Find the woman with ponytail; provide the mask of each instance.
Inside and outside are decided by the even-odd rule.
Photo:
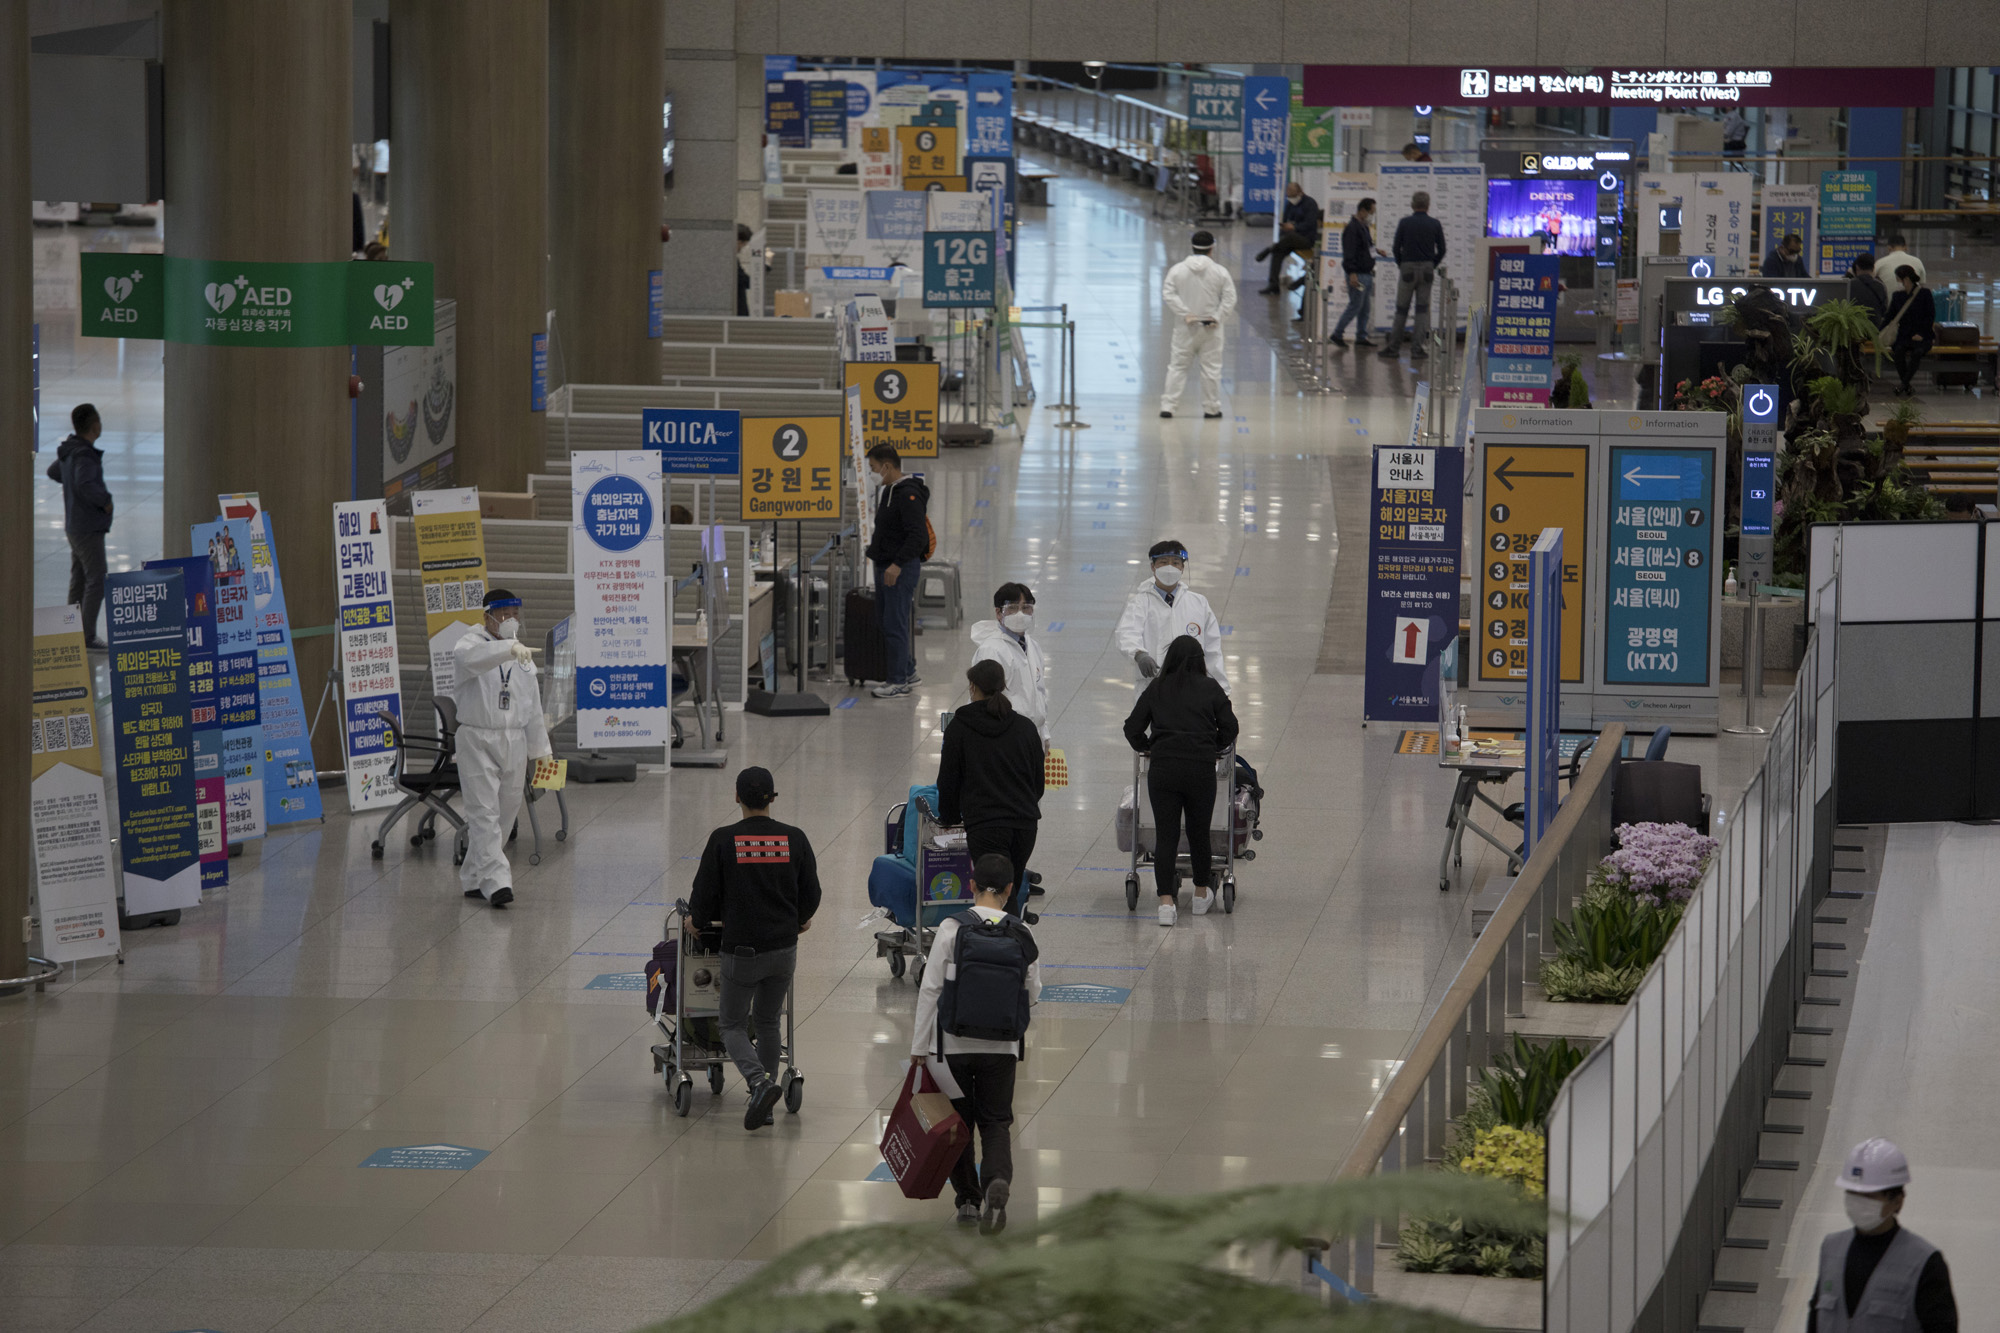
[[[1124,732],[1133,749],[1148,755],[1147,786],[1157,829],[1154,855],[1159,925],[1171,927],[1177,922],[1176,863],[1184,825],[1195,887],[1194,914],[1205,914],[1213,904],[1211,823],[1217,798],[1217,761],[1235,741],[1240,728],[1225,690],[1206,672],[1202,643],[1190,635],[1181,635],[1169,644],[1158,676],[1147,685],[1125,723]]]
[[[955,711],[944,733],[942,756],[937,781],[940,820],[945,826],[965,826],[970,859],[975,863],[986,853],[1004,854],[1023,878],[1036,840],[1044,782],[1044,747],[1037,725],[1013,709],[1005,694],[1006,674],[1000,662],[989,659],[976,662],[966,672],[972,702]],[[1032,925],[1034,917],[1021,911],[1026,898],[1018,893],[1012,909]]]

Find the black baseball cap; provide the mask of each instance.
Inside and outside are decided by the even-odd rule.
[[[737,776],[735,787],[737,800],[745,806],[754,809],[766,808],[777,794],[772,774],[765,767],[753,766],[741,770]]]
[[[978,886],[989,891],[1013,887],[1017,882],[1014,865],[1008,857],[1000,853],[987,853],[977,859],[973,867],[973,879]]]

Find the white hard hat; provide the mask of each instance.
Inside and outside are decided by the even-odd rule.
[[[1851,1192],[1871,1193],[1906,1186],[1910,1183],[1910,1173],[1905,1154],[1893,1143],[1883,1138],[1873,1138],[1856,1145],[1850,1152],[1839,1181],[1841,1188]]]

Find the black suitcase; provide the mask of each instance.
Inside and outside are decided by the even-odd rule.
[[[843,663],[851,686],[857,686],[866,681],[886,682],[888,678],[887,651],[874,591],[864,588],[851,590],[846,596],[843,621]]]
[[[992,444],[994,437],[994,430],[972,422],[957,421],[939,423],[939,442],[942,447],[974,447]]]

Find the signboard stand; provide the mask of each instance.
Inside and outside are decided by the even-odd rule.
[[[1559,802],[1557,781],[1560,764],[1559,726],[1562,647],[1562,593],[1564,530],[1545,527],[1529,551],[1529,625],[1524,838],[1522,857],[1527,858],[1552,821]]]
[[[745,706],[746,712],[769,717],[830,716],[830,708],[821,697],[807,689],[807,636],[805,632],[809,611],[802,521],[795,521],[795,560],[798,573],[794,580],[795,602],[793,623],[797,628],[798,646],[795,651],[796,691],[792,693],[779,693],[776,679],[767,682],[767,688],[749,691]],[[839,431],[838,419],[834,419],[834,439],[837,459]]]
[[[1369,547],[1363,723],[1386,719],[1420,722],[1436,717],[1445,685],[1442,669],[1443,652],[1456,642],[1458,614],[1462,452],[1455,448],[1421,448],[1414,427],[1411,446],[1379,446],[1374,452],[1373,519]]]

